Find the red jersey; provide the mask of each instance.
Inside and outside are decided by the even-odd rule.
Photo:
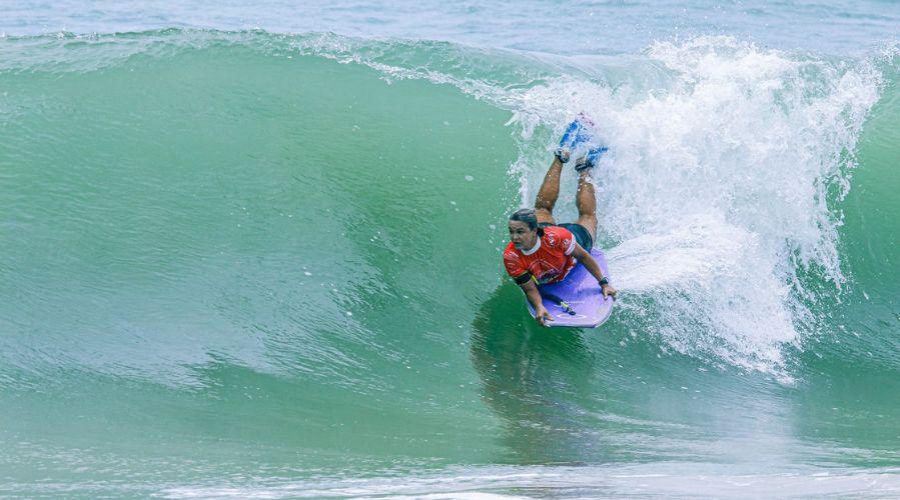
[[[544,228],[544,235],[539,238],[534,248],[526,252],[516,249],[512,241],[508,244],[504,252],[504,263],[507,273],[515,279],[517,283],[522,284],[521,279],[529,273],[537,278],[539,284],[555,283],[563,280],[576,264],[576,259],[571,255],[576,247],[576,241],[572,233],[567,229],[556,226],[549,226]]]

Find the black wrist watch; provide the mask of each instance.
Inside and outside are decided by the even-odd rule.
[[[607,277],[602,277],[598,282],[601,286],[608,285],[609,283],[609,281]]]

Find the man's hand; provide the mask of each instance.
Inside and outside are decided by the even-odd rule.
[[[544,307],[541,307],[536,310],[535,318],[541,326],[548,327],[547,322],[553,321],[553,317],[550,314]]]
[[[606,285],[601,285],[601,291],[605,299],[608,297],[612,297],[614,300],[617,293],[617,290],[609,284],[604,284]]]

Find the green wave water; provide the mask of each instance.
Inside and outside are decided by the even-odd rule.
[[[897,175],[900,109],[896,48],[861,58],[830,58],[771,50],[722,36],[659,44],[636,56],[569,58],[434,42],[369,41],[324,34],[166,30],[112,35],[7,37],[0,39],[0,470],[0,492],[11,495],[268,497],[497,494],[515,496],[696,495],[896,496],[898,489],[900,331]],[[596,118],[611,150],[596,176],[602,243],[621,297],[614,317],[598,331],[566,331],[538,329],[499,263],[507,212],[530,201],[566,119],[583,109]],[[559,218],[573,216],[574,173],[565,173]]]

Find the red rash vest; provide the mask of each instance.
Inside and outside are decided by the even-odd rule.
[[[556,283],[563,280],[576,264],[576,259],[571,255],[576,247],[576,242],[572,233],[565,228],[554,226],[544,227],[544,235],[539,238],[534,248],[526,252],[516,249],[512,241],[508,244],[504,252],[504,263],[507,273],[520,285],[529,279],[529,273],[537,279],[538,284]]]

